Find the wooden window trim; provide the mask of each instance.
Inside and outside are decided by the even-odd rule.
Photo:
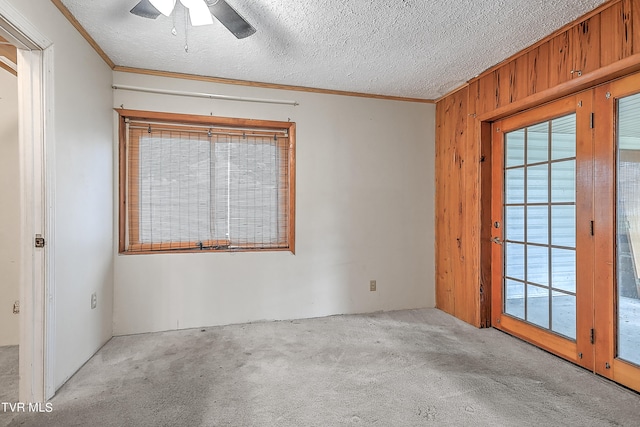
[[[132,131],[126,136],[129,137],[128,144],[125,140],[125,145],[129,150],[128,154],[127,171],[127,180],[125,186],[127,190],[124,195],[126,201],[127,193],[129,198],[127,202],[134,206],[139,203],[139,186],[133,184],[139,180],[139,141],[140,135],[136,131],[133,138],[130,138]],[[127,209],[128,219],[120,227],[128,227],[128,232],[129,236],[127,240],[130,242],[128,248],[125,247],[125,251],[131,251],[132,247],[137,245],[140,240],[139,235],[139,217]],[[137,161],[132,160],[137,157]]]
[[[239,252],[288,251],[295,255],[295,221],[296,163],[295,159],[296,123],[288,122],[170,113],[123,109],[115,109],[119,116],[119,173],[118,252],[124,255],[170,253]],[[269,131],[286,132],[289,137],[278,137],[276,145],[280,150],[288,147],[287,165],[288,197],[280,203],[287,204],[282,209],[288,213],[287,227],[285,240],[272,247],[257,248],[250,244],[231,245],[228,240],[219,240],[202,242],[203,249],[199,249],[199,242],[177,242],[157,244],[139,243],[139,218],[128,217],[128,202],[134,203],[139,198],[138,187],[129,182],[128,173],[129,169],[135,177],[138,172],[138,163],[130,160],[128,151],[134,144],[127,145],[127,122],[156,122],[159,126],[168,128],[174,122],[185,126],[184,130],[194,130],[206,127],[216,132],[248,135],[263,134]],[[127,234],[133,243],[127,244]]]
[[[194,241],[190,242],[144,243],[137,243],[129,244],[129,251],[137,253],[142,252],[148,252],[152,253],[160,251],[189,250],[189,249],[200,252],[204,250],[211,250],[209,249],[199,249],[199,243],[202,243],[202,246],[206,248],[213,247],[224,247],[229,246],[230,242],[227,240],[207,240],[209,241],[197,242]]]

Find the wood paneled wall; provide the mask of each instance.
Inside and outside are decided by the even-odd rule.
[[[480,75],[461,88],[437,101],[436,114],[436,307],[478,327],[490,327],[489,260],[491,219],[483,205],[490,201],[490,139],[490,122],[494,120],[633,72],[640,70],[640,0],[612,0],[539,42]]]

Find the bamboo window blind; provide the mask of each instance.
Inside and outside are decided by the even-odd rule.
[[[290,122],[283,128],[271,128],[216,126],[215,122],[198,124],[127,119],[123,120],[124,154],[125,173],[120,175],[126,180],[121,196],[124,200],[124,231],[121,252],[133,253],[167,251],[293,250],[294,148]]]

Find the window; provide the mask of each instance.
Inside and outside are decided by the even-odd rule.
[[[125,110],[118,110],[120,117],[120,227],[119,249],[121,253],[139,253],[185,251],[294,250],[295,174],[295,123],[170,114]]]

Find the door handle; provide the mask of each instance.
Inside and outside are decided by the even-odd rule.
[[[500,245],[504,243],[500,240],[500,238],[498,237],[494,237],[490,239],[493,243],[500,244]]]

